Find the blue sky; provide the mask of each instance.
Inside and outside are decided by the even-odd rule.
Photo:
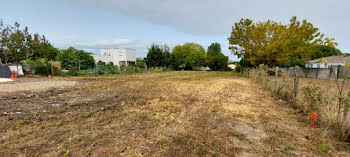
[[[287,23],[292,16],[297,16],[299,20],[306,19],[317,27],[328,37],[334,37],[339,44],[338,48],[344,52],[350,52],[350,15],[347,10],[350,3],[346,0],[267,0],[263,1],[259,0],[29,0],[0,0],[3,7],[0,10],[0,18],[6,23],[20,22],[24,26],[28,26],[31,33],[39,33],[44,35],[57,47],[62,49],[72,46],[92,52],[98,53],[100,48],[109,48],[116,47],[137,49],[137,57],[145,57],[147,49],[152,43],[167,44],[171,47],[188,42],[197,42],[206,48],[213,42],[218,42],[222,44],[223,52],[233,60],[238,59],[228,51],[227,38],[230,34],[230,30],[233,23],[238,21],[242,18],[250,18],[256,21],[264,21],[269,19],[283,23]]]

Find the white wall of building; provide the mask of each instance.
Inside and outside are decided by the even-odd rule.
[[[345,66],[345,63],[344,62],[340,62],[338,63],[328,63],[327,65],[328,67],[333,66],[340,66],[338,65],[342,66]]]
[[[135,62],[136,64],[136,50],[132,49],[124,48],[119,49],[101,49],[100,54],[101,55],[92,55],[94,58],[96,63],[101,60],[101,61],[106,63],[113,62],[114,65],[116,65],[120,66],[120,63],[123,62]]]
[[[307,68],[329,68],[331,66],[336,66],[340,65],[343,66],[345,65],[344,62],[340,62],[338,63],[335,62],[331,63],[326,63],[328,64],[322,63],[306,63],[305,66]]]

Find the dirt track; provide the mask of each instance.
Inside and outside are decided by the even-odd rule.
[[[1,86],[0,92],[0,96],[2,96],[10,94],[18,94],[18,92],[27,92],[25,93],[32,92],[38,92],[47,90],[51,88],[61,88],[73,86],[77,84],[75,81],[69,81],[61,79],[51,78],[40,77],[38,78],[24,78],[20,77],[22,78],[17,78],[17,80],[12,82],[6,82],[0,83],[0,88]]]
[[[38,96],[28,97],[27,95],[3,96],[1,100],[0,113],[7,112],[0,117],[0,156],[62,156],[69,151],[69,156],[203,156],[207,155],[236,156],[308,156],[331,155],[336,156],[347,155],[347,148],[337,141],[324,137],[320,129],[311,130],[309,122],[301,121],[300,115],[285,104],[280,104],[257,85],[244,78],[237,77],[228,72],[168,72],[164,73],[154,73],[108,77],[86,78],[70,78],[79,84],[59,88],[53,88],[37,93]]]

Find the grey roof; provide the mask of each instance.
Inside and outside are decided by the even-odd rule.
[[[345,62],[345,58],[349,56],[350,56],[350,54],[342,54],[344,55],[332,56],[326,57],[313,60],[307,61],[307,63],[318,63],[322,62],[322,58],[323,59],[328,63],[341,63]]]

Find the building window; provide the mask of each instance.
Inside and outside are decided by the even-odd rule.
[[[310,68],[313,68],[313,64],[312,63]]]
[[[321,68],[320,64],[317,64],[317,68]]]

